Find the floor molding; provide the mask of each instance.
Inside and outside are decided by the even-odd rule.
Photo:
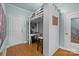
[[[64,47],[59,47],[62,49],[67,50],[74,53],[79,54],[79,53],[78,49],[75,49],[71,48],[71,49]]]
[[[26,43],[29,43],[26,41],[22,42],[12,45],[8,46],[7,47],[5,50],[4,52],[3,50],[3,56],[6,56],[7,48],[8,48],[15,45]]]
[[[58,48],[48,56],[52,56],[52,54],[53,54],[60,48]]]

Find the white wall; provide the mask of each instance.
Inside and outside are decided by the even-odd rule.
[[[45,55],[49,55],[49,17],[47,17],[49,14],[48,9],[49,11],[48,7],[49,8],[47,4],[45,4],[44,7],[44,16],[43,20],[44,18],[43,23],[43,39],[44,37],[43,44],[43,54]]]
[[[64,46],[64,17],[62,13],[60,11],[59,16],[59,46],[62,47]]]
[[[56,8],[53,4],[45,4],[44,7],[44,19],[43,24],[44,22],[43,27],[43,33],[44,39],[43,48],[44,50],[43,51],[44,55],[53,55],[53,52],[54,54],[59,47],[59,23],[58,26],[56,26],[52,25],[52,16],[57,16],[59,19],[59,14]]]
[[[52,25],[52,16],[57,16],[59,20],[59,13],[57,9],[54,5],[50,5],[50,9],[49,10],[51,11],[49,13],[51,14],[49,15],[50,19],[49,19],[49,55],[51,55],[56,52],[56,51],[59,48],[59,23],[58,23],[58,26]],[[59,21],[58,22],[59,22]]]
[[[79,55],[79,44],[73,43],[71,41],[71,18],[79,17],[79,11],[77,10],[78,11],[74,11],[69,13],[65,13],[64,16],[64,33],[65,41],[64,39],[65,44],[64,42],[64,48],[69,50],[70,51],[75,52],[73,53],[78,53]],[[68,35],[65,34],[68,33]]]

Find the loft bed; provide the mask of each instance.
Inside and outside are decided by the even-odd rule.
[[[32,14],[31,16],[31,20],[33,20],[39,18],[39,17],[43,17],[43,8],[41,8],[39,9]]]
[[[32,24],[32,22],[35,23],[36,22],[37,23],[42,20],[43,16],[43,8],[40,8],[32,14],[30,20],[31,18],[31,28],[32,30],[32,27],[37,26],[34,24]],[[36,30],[36,32],[34,32],[31,30],[31,34],[30,35],[32,43],[36,41],[37,41],[38,37],[43,35]]]

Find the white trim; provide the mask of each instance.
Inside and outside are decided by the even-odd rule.
[[[30,31],[30,16],[29,19],[29,35],[28,33],[29,37],[29,46],[31,44],[31,40]]]
[[[5,48],[6,49],[2,51],[2,56],[6,56],[7,50],[7,48],[12,47],[10,46],[18,45],[16,44],[8,46]],[[27,43],[28,42],[24,42],[22,43]],[[20,44],[21,44],[21,43],[17,43]]]
[[[59,47],[65,50],[67,50],[77,54],[79,54],[78,50],[77,52],[78,48],[77,50],[75,49],[69,48],[71,49],[64,47]]]
[[[7,47],[8,48],[12,46],[24,43],[28,43],[29,42],[25,41],[17,44],[7,46],[5,50],[3,52],[3,56],[6,56],[7,51]]]
[[[10,46],[18,45],[16,44],[12,45],[10,45],[6,47],[4,51],[2,51],[2,56],[6,56],[7,50],[7,48],[12,47]],[[27,43],[27,41],[23,41],[25,42],[23,42],[17,44]]]
[[[9,45],[8,44],[6,48],[8,48],[12,46],[13,46],[24,43],[29,43],[26,41],[22,42],[20,42],[15,44]]]
[[[2,56],[6,56],[7,50],[6,48],[3,52]]]
[[[60,48],[56,48],[58,49],[55,49],[55,51],[48,55],[51,56]]]
[[[37,24],[37,33],[38,31],[38,22]]]

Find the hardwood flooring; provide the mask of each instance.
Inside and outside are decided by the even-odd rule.
[[[79,54],[76,54],[72,52],[65,50],[64,50],[60,48],[52,55],[55,56],[79,56]]]
[[[37,48],[37,44],[35,43],[30,45],[26,44],[21,44],[14,46],[11,47],[7,49],[7,56],[42,56],[40,49],[38,52]],[[52,55],[55,56],[79,56],[79,54],[76,54],[72,52],[65,50],[64,50],[60,48]]]
[[[41,56],[42,55],[40,49],[38,52],[37,49],[37,44],[35,43],[30,45],[26,44],[18,44],[20,45],[13,46],[7,49],[7,56]]]
[[[2,56],[2,52],[0,52],[0,56]]]

